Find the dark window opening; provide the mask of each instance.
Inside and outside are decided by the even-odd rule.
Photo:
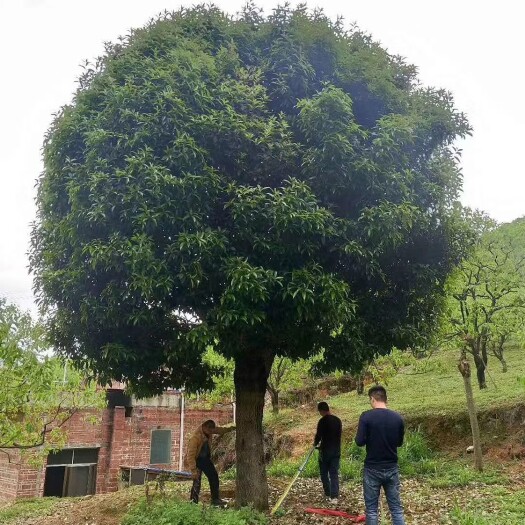
[[[44,487],[44,496],[65,497],[84,496],[96,493],[96,476],[99,448],[78,448],[76,449],[66,449],[49,454],[46,469]]]
[[[106,391],[106,396],[107,404],[108,408],[114,408],[117,406],[127,407],[131,407],[131,397],[124,392],[123,390],[119,389],[110,389]]]
[[[64,449],[56,452],[52,452],[48,455],[47,466],[60,465],[83,464],[96,464],[98,461],[98,448],[78,448],[74,449]]]
[[[96,464],[98,461],[98,449],[78,448],[80,449],[73,449],[73,464]]]
[[[57,497],[62,497],[63,495],[65,472],[66,466],[57,466],[55,467],[46,467],[44,490],[44,496]]]
[[[63,497],[75,497],[95,494],[96,490],[96,465],[71,465],[67,466],[47,466],[44,487],[44,496]]]
[[[131,473],[129,483],[130,481],[130,485],[143,485],[145,484],[146,476],[146,471],[142,469],[131,469]]]
[[[47,465],[58,465],[73,464],[73,449],[65,449],[55,452],[51,452],[48,456]]]

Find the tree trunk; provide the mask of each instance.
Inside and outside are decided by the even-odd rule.
[[[266,389],[270,396],[271,401],[272,405],[272,411],[275,415],[279,413],[279,391],[272,387],[270,383],[268,381]]]
[[[488,340],[486,336],[482,338],[481,345],[481,354],[485,367],[489,366],[488,365],[488,350],[487,352]]]
[[[364,393],[364,374],[362,373],[360,373],[357,379],[357,394],[359,395],[363,395]]]
[[[486,377],[485,375],[486,365],[479,352],[473,353],[473,355],[476,368],[476,372],[479,389],[483,389],[487,388]]]
[[[462,356],[458,365],[458,368],[463,378],[470,421],[474,449],[475,469],[481,472],[483,469],[483,464],[480,433],[476,407],[474,399],[471,378],[470,365],[465,356]]]
[[[275,415],[279,413],[279,392],[275,390],[270,391],[272,407],[272,411]]]
[[[500,362],[502,366],[502,372],[506,373],[508,371],[508,367],[506,361],[504,357],[504,350],[505,336],[501,336],[497,343],[496,342],[492,348],[492,352],[495,356]]]
[[[494,354],[499,361],[500,361],[502,368],[502,372],[504,373],[508,372],[508,366],[506,361],[503,355],[503,351],[500,352],[495,350],[494,353]]]
[[[236,500],[237,506],[253,505],[256,509],[264,511],[268,509],[268,487],[267,483],[262,422],[266,387],[273,360],[273,355],[247,351],[243,357],[236,359],[234,377],[236,393]]]

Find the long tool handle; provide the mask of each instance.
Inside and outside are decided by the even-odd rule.
[[[312,447],[305,460],[296,473],[289,484],[284,492],[278,500],[272,509],[269,515],[273,515],[280,507],[290,491],[295,482],[305,468],[307,464],[315,449],[315,447]]]

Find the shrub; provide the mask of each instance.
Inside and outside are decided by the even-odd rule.
[[[406,476],[426,475],[436,473],[438,466],[423,434],[419,430],[407,432],[404,445],[399,450],[399,461],[401,473]],[[340,476],[343,481],[357,480],[361,478],[364,459],[366,454],[364,447],[358,447],[353,440],[343,443],[341,457]],[[278,459],[272,462],[268,470],[269,476],[282,477],[290,477],[295,474],[306,456],[303,456],[300,460]],[[318,453],[315,452],[302,474],[305,478],[314,478],[319,476]]]
[[[266,525],[267,520],[264,515],[250,508],[243,508],[238,510],[230,509],[219,509],[194,504],[173,499],[162,499],[149,504],[143,501],[129,512],[122,521],[122,525],[220,525]]]
[[[433,454],[428,445],[426,438],[422,432],[419,429],[415,431],[408,431],[406,434],[403,447],[399,448],[399,458],[400,462],[408,461],[413,462],[429,459],[431,458]]]

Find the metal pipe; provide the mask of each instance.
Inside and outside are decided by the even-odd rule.
[[[233,393],[232,391],[230,399],[232,407],[233,415],[233,422],[235,426],[236,424],[236,403],[235,398]]]
[[[183,453],[184,431],[185,407],[184,388],[181,391],[181,403],[180,424],[179,447],[179,470],[182,471],[183,467]]]

